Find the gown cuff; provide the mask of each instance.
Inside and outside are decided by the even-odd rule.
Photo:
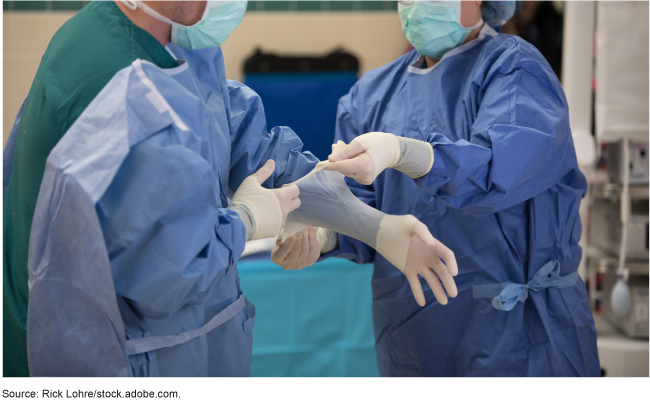
[[[242,204],[237,205],[229,205],[227,209],[237,213],[245,227],[246,233],[246,241],[250,241],[254,233],[256,233],[256,223],[251,212],[246,205]]]

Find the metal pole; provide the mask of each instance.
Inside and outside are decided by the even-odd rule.
[[[593,95],[592,86],[594,62],[594,43],[595,3],[591,1],[565,1],[562,59],[562,84],[569,106],[569,113],[570,123],[579,166],[589,181],[596,155],[596,148],[594,138],[592,134],[591,120],[593,104]],[[582,232],[580,244],[583,249],[583,255],[578,271],[584,281],[587,275],[586,263],[587,251],[587,216],[589,209],[589,195],[582,202],[580,208],[580,215],[582,226]]]

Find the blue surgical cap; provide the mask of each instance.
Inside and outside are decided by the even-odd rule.
[[[516,8],[515,1],[484,1],[482,4],[482,16],[484,21],[491,26],[498,26],[502,25],[513,16]]]

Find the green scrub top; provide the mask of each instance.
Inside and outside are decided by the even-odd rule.
[[[3,305],[3,362],[4,376],[29,376],[27,357],[26,332],[28,295],[28,267],[27,263],[30,229],[47,158],[53,148],[88,105],[118,71],[128,66],[136,59],[148,60],[162,68],[170,68],[178,66],[177,62],[153,36],[135,25],[126,17],[115,3],[111,2],[92,2],[63,25],[52,38],[44,55],[24,104],[16,145],[11,177],[4,202]]]

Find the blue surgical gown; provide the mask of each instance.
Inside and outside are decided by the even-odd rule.
[[[289,127],[276,127],[267,132],[263,106],[258,95],[240,83],[226,79],[220,47],[192,51],[168,45],[182,65],[164,70],[140,59],[115,75],[75,122],[49,155],[32,225],[29,254],[30,291],[27,329],[29,364],[31,375],[170,376],[246,376],[250,374],[254,307],[242,296],[236,264],[245,245],[245,228],[238,214],[224,208],[243,180],[272,158],[277,168],[264,185],[271,188],[293,182],[310,171],[318,160],[308,152],[301,152],[302,142]]]
[[[547,274],[546,268],[559,267],[559,276],[573,279],[581,258],[579,204],[588,187],[585,178],[578,168],[569,123],[567,102],[560,84],[547,62],[534,47],[517,37],[499,34],[485,25],[478,38],[449,52],[432,68],[421,67],[422,58],[415,50],[380,68],[366,73],[339,103],[335,139],[348,143],[357,136],[374,130],[430,142],[434,151],[434,165],[428,174],[415,180],[393,169],[386,170],[368,187],[346,178],[349,188],[364,202],[388,214],[411,214],[427,225],[432,234],[455,253],[460,272],[455,279],[460,294],[445,306],[439,305],[425,281],[421,279],[427,305],[419,308],[404,275],[381,255],[357,240],[339,235],[339,248],[328,255],[350,259],[360,263],[374,262],[373,288],[373,314],[378,366],[382,376],[596,376],[600,375],[595,328],[584,283],[578,279],[573,286],[538,289],[519,287],[523,295],[510,311],[496,310],[490,298],[474,298],[474,287],[485,285],[529,284],[537,272]]]

